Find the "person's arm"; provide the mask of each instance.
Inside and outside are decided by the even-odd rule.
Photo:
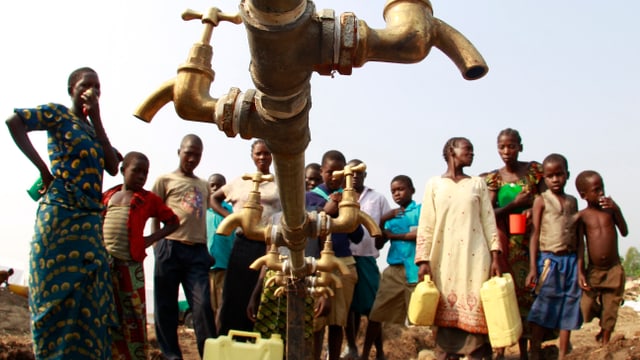
[[[433,281],[433,276],[430,264],[430,258],[432,247],[434,230],[436,219],[436,211],[434,201],[434,194],[431,180],[426,183],[419,219],[416,241],[416,250],[415,263],[419,266],[418,277],[418,281],[422,281],[425,275],[429,275]]]
[[[88,118],[91,122],[94,128],[96,135],[98,141],[102,147],[104,152],[104,159],[105,169],[110,175],[115,176],[118,172],[118,167],[120,160],[118,156],[118,153],[112,146],[105,131],[101,117],[99,103],[98,99],[99,93],[95,92],[91,92],[88,95],[86,91],[85,93],[81,95],[85,101],[84,104],[84,109],[86,109]]]
[[[586,291],[592,290],[591,289],[587,281],[587,279],[584,265],[585,249],[585,225],[583,221],[580,217],[581,213],[580,212],[576,229],[577,235],[577,257],[578,283],[581,288]]]
[[[337,192],[333,192],[333,193],[329,195],[329,199],[327,201],[324,205],[323,210],[329,215],[333,217],[338,216],[339,212],[339,204],[342,199],[342,193]]]
[[[491,262],[491,268],[490,270],[491,276],[495,276],[499,277],[502,276],[502,270],[501,268],[499,258],[500,260],[500,251],[494,250],[490,252],[491,254],[492,261]]]
[[[258,280],[255,285],[249,300],[246,311],[246,316],[253,322],[255,322],[261,299],[261,295],[263,291],[264,280],[266,273],[266,268],[264,265],[261,269]]]
[[[614,222],[618,228],[622,236],[625,237],[628,235],[628,229],[626,221],[622,213],[620,208],[614,200],[610,197],[605,197],[601,199],[600,203],[603,209],[609,209],[612,211]]]
[[[423,281],[425,275],[429,275],[432,281],[433,277],[429,261],[422,261],[417,263],[419,267],[418,274],[418,281]]]
[[[145,247],[149,247],[159,240],[164,238],[169,235],[175,231],[179,228],[179,221],[169,223],[163,223],[164,226],[158,230],[145,237],[144,236],[145,243]],[[176,218],[177,220],[177,215]]]
[[[386,222],[395,217],[397,213],[400,208],[396,208],[386,212],[381,215],[379,223],[379,227],[382,231],[382,236],[375,238],[375,246],[379,251],[383,248],[386,241],[390,239],[388,234],[392,234],[387,230],[385,230],[385,226]]]
[[[173,211],[173,210],[166,205],[162,199],[153,192],[149,192],[147,195],[147,200],[149,208],[152,212],[148,215],[152,217],[151,230],[151,234],[144,237],[145,244],[145,248],[150,246],[169,235],[178,229],[180,225],[180,221],[177,215]],[[161,222],[164,227],[159,227]]]
[[[355,244],[359,244],[362,240],[364,235],[364,229],[362,225],[358,225],[354,231],[348,234],[348,237],[351,242]]]
[[[498,231],[496,223],[496,218],[493,207],[490,192],[485,181],[480,182],[480,209],[478,214],[480,221],[487,246],[490,252],[491,257],[490,276],[501,276],[502,272],[499,261],[502,249],[498,237]]]
[[[6,120],[6,123],[10,133],[15,143],[21,151],[37,168],[43,181],[44,189],[47,189],[53,180],[53,176],[47,165],[36,150],[27,134],[28,132],[24,121],[17,114],[13,114],[10,118]]]
[[[540,228],[542,218],[542,214],[544,210],[544,199],[540,196],[535,198],[532,210],[532,218],[533,228],[530,239],[530,255],[529,273],[526,278],[525,282],[526,286],[530,286],[536,282],[537,278],[537,257],[539,248]]]
[[[502,207],[495,207],[494,211],[497,218],[510,214],[516,209],[526,207],[524,208],[529,208],[533,202],[534,196],[532,191],[524,189],[519,193],[517,194],[514,200]]]
[[[212,209],[223,217],[225,217],[229,216],[230,212],[226,210],[222,204],[225,199],[226,199],[226,195],[224,191],[224,185],[223,187],[217,190],[214,193],[211,197],[210,205]]]

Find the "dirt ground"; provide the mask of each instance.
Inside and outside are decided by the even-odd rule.
[[[604,348],[594,341],[599,330],[598,319],[584,325],[582,329],[572,332],[571,339],[572,351],[567,358],[585,360],[640,360],[640,315],[630,307],[621,307],[617,325],[611,343]],[[29,315],[26,298],[10,293],[6,288],[0,287],[0,360],[11,359],[19,360],[34,359],[31,348],[32,344],[29,328]],[[384,330],[386,359],[391,360],[399,360],[418,359],[423,360],[432,359],[433,340],[431,329],[424,327],[385,326]],[[199,359],[195,341],[195,336],[192,330],[180,326],[179,333],[184,360]],[[152,347],[150,359],[162,359],[152,327],[149,327],[149,339]],[[544,343],[544,359],[553,359],[558,355],[555,340]],[[517,345],[506,349],[506,359],[514,360],[519,358]],[[638,286],[627,289],[626,299],[637,299],[640,290]],[[375,359],[375,349],[369,358]]]

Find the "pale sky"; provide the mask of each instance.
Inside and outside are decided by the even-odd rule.
[[[573,178],[582,170],[593,169],[603,174],[607,192],[620,205],[627,220],[631,236],[619,239],[621,256],[629,246],[638,246],[635,235],[639,225],[638,191],[624,179],[640,179],[640,170],[633,161],[639,153],[638,127],[640,35],[639,1],[566,1],[432,0],[435,15],[460,31],[476,46],[489,65],[489,73],[481,80],[465,81],[453,63],[436,48],[419,64],[367,63],[347,77],[336,73],[335,77],[312,75],[311,142],[306,152],[306,162],[319,162],[324,150],[340,149],[348,159],[361,158],[368,166],[367,185],[385,194],[393,207],[388,184],[396,174],[410,175],[416,187],[415,200],[421,203],[425,181],[446,169],[441,153],[444,142],[452,136],[467,136],[475,146],[475,161],[467,172],[473,175],[503,166],[496,150],[497,133],[509,126],[520,131],[525,145],[520,160],[540,160],[553,151],[567,156],[572,176],[565,190],[577,197]],[[145,152],[152,162],[146,188],[150,188],[157,175],[174,170],[179,162],[176,153],[180,139],[187,133],[197,133],[205,142],[203,160],[195,173],[204,178],[217,171],[230,179],[255,169],[250,158],[250,141],[226,136],[213,125],[179,120],[171,103],[166,105],[149,125],[131,116],[135,108],[164,81],[174,77],[193,43],[200,40],[203,27],[199,21],[182,22],[180,15],[186,8],[202,11],[214,5],[229,13],[236,12],[239,1],[177,1],[159,0],[63,1],[27,0],[0,2],[0,47],[4,55],[0,75],[0,112],[7,119],[15,107],[31,107],[48,102],[71,103],[65,88],[68,74],[77,67],[91,66],[99,73],[102,85],[101,110],[105,127],[113,145],[123,153],[134,150]],[[2,130],[0,138],[6,173],[0,193],[4,206],[0,207],[0,266],[26,267],[36,207],[25,191],[39,174],[13,143],[7,130]],[[253,88],[248,70],[250,59],[244,26],[223,22],[213,33],[215,81],[209,91],[216,99],[236,86],[243,91]],[[316,9],[334,9],[337,15],[350,10],[374,28],[383,28],[383,0],[316,0]],[[31,133],[31,139],[46,160],[46,134]],[[105,176],[104,188],[120,183],[121,176]],[[580,209],[586,204],[579,198]]]

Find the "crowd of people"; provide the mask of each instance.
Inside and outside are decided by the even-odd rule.
[[[100,82],[96,71],[82,67],[69,75],[68,90],[73,105],[48,104],[16,111],[6,122],[16,145],[37,168],[43,182],[30,255],[29,300],[36,358],[145,359],[148,353],[145,288],[143,262],[148,247],[154,246],[154,328],[164,358],[182,359],[178,336],[178,293],[181,285],[192,311],[198,350],[202,357],[206,340],[236,330],[255,331],[267,336],[286,331],[286,314],[267,282],[269,272],[248,267],[268,251],[266,244],[238,226],[229,236],[215,231],[226,216],[242,210],[255,184],[238,177],[228,183],[222,174],[214,173],[206,181],[194,174],[204,151],[202,140],[195,134],[185,135],[178,147],[178,169],[156,178],[150,191],[144,189],[151,160],[136,150],[123,155],[110,144],[99,111]],[[569,352],[571,331],[597,316],[600,320],[599,342],[609,343],[621,303],[625,279],[618,252],[618,232],[626,237],[628,228],[619,206],[605,194],[603,177],[594,170],[582,171],[576,178],[576,189],[587,206],[579,212],[577,199],[564,192],[570,174],[566,157],[553,153],[540,162],[519,160],[523,142],[517,130],[508,128],[499,133],[496,146],[505,166],[474,177],[463,172],[474,160],[473,144],[465,137],[453,137],[444,144],[445,172],[427,180],[422,203],[415,202],[413,180],[405,174],[392,177],[389,190],[396,206],[392,208],[382,193],[365,186],[366,172],[356,172],[352,182],[361,207],[384,231],[375,238],[361,225],[349,233],[333,233],[330,237],[336,257],[349,272],[335,272],[342,284],[330,298],[306,296],[305,336],[313,345],[313,357],[320,360],[327,328],[327,359],[368,359],[373,346],[377,359],[384,359],[383,323],[406,324],[410,296],[418,282],[429,274],[441,294],[435,317],[435,338],[437,359],[487,359],[504,357],[504,348],[492,349],[480,295],[481,285],[491,277],[510,272],[515,282],[519,309],[525,329],[519,342],[520,358],[539,359],[542,340],[559,337],[559,359]],[[306,211],[320,211],[337,218],[345,181],[332,173],[363,163],[359,158],[348,161],[342,151],[328,150],[319,162],[305,167]],[[276,181],[259,183],[263,226],[277,219],[282,210]],[[251,145],[251,158],[258,173],[271,175],[272,156],[265,140],[258,139]],[[47,130],[50,166],[40,157],[28,137],[29,131]],[[308,238],[305,255],[318,258],[326,238]],[[124,182],[103,192],[102,183],[104,170],[114,177],[120,169]],[[526,220],[525,231],[512,231],[508,219],[511,214],[522,214]],[[381,274],[375,258],[388,242],[387,266]],[[360,349],[357,339],[363,315],[368,321]],[[275,311],[279,324],[264,325]],[[145,225],[151,218],[150,234],[144,235]],[[278,249],[286,257],[287,249]]]

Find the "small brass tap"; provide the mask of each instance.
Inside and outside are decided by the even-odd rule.
[[[254,270],[260,270],[264,266],[271,270],[283,270],[283,263],[276,244],[271,244],[270,249],[267,254],[255,260],[249,267]]]
[[[281,272],[277,272],[276,275],[270,278],[266,281],[265,282],[265,287],[269,287],[277,285],[279,286],[283,286],[287,285],[287,279],[285,274]]]
[[[317,261],[316,266],[319,271],[326,272],[331,272],[337,268],[342,274],[346,275],[350,273],[350,271],[346,265],[336,257],[332,247],[331,234],[327,235],[323,250],[321,251],[321,255],[319,260]]]
[[[245,237],[255,240],[263,241],[270,236],[271,227],[261,223],[261,220],[263,208],[260,203],[261,199],[259,189],[260,183],[267,181],[274,181],[274,177],[272,174],[264,175],[260,172],[252,174],[247,174],[243,175],[242,179],[253,181],[253,190],[249,193],[248,198],[241,211],[233,213],[226,217],[219,225],[217,229],[217,234],[228,235],[237,227],[241,227]]]
[[[382,235],[381,231],[377,223],[367,214],[361,211],[358,200],[358,196],[353,186],[353,175],[357,172],[365,172],[366,166],[363,162],[355,166],[346,165],[342,171],[335,171],[332,176],[335,178],[345,177],[345,187],[342,195],[342,199],[339,204],[339,214],[337,218],[333,218],[329,220],[331,223],[330,227],[332,232],[342,232],[346,233],[354,231],[360,223],[364,226],[372,237],[377,237]]]

